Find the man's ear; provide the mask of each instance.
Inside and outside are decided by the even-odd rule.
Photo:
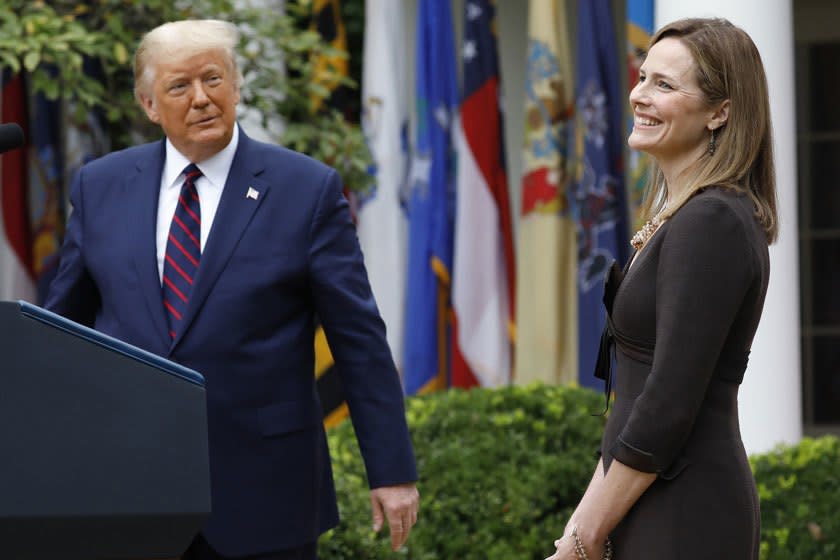
[[[140,103],[147,116],[149,120],[156,124],[160,124],[160,118],[155,106],[154,99],[150,96],[143,94],[139,94]]]
[[[711,116],[707,123],[707,128],[710,130],[715,130],[725,125],[728,119],[730,104],[730,100],[728,99],[723,101]]]

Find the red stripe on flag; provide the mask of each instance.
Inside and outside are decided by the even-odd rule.
[[[454,312],[450,314],[451,322],[451,334],[453,342],[451,349],[451,387],[467,388],[479,386],[479,383],[466,361],[461,351],[458,342],[458,323],[456,314]]]
[[[501,126],[497,93],[499,85],[497,79],[493,77],[487,81],[463,102],[461,109],[463,128],[470,148],[485,180],[495,195],[498,189],[491,188],[501,180],[506,184],[506,177],[500,152],[501,142]]]
[[[28,208],[27,185],[27,155],[25,147],[7,152],[2,157],[2,188],[0,188],[0,206],[2,210],[5,236],[14,253],[30,278],[34,278],[32,255],[32,239]],[[24,129],[24,133],[28,136],[24,84],[19,74],[3,85],[2,96],[2,106],[0,106],[0,122],[17,122]]]
[[[506,171],[504,167],[502,127],[498,93],[499,89],[498,77],[493,76],[464,101],[461,109],[463,130],[468,144],[476,162],[487,184],[498,209],[499,226],[502,231],[511,319],[515,316],[515,265],[513,245],[513,233]]]

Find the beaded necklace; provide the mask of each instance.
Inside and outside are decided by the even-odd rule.
[[[644,225],[635,233],[631,239],[630,244],[636,251],[640,250],[661,225],[663,221],[661,217],[666,208],[663,207],[652,219],[646,221]]]

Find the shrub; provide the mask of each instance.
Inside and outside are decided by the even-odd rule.
[[[757,482],[762,513],[761,560],[827,560],[840,558],[840,516],[837,510],[840,505],[840,441],[835,437],[824,437],[819,439],[806,438],[794,446],[781,446],[768,453],[751,457],[751,462]]]
[[[371,516],[366,479],[352,428],[347,422],[329,433],[342,517],[341,525],[321,538],[318,551],[322,558],[360,560],[398,558],[421,560],[457,559],[462,560],[541,559],[553,552],[553,540],[559,537],[593,472],[605,418],[592,415],[601,411],[604,398],[593,390],[536,385],[489,390],[455,390],[407,399],[407,414],[420,472],[421,511],[408,545],[396,553],[390,552],[387,528],[375,536],[370,528]]]
[[[559,536],[590,478],[606,418],[592,415],[603,407],[603,396],[587,389],[535,385],[523,388],[455,390],[407,399],[407,415],[420,471],[421,512],[407,546],[395,553],[390,551],[387,528],[376,536],[369,527],[371,518],[366,477],[352,428],[348,421],[329,433],[343,523],[320,539],[319,555],[326,560],[367,560],[405,558],[415,560],[463,560],[542,559],[553,552],[552,541]],[[783,446],[750,459],[757,483],[762,511],[761,560],[833,560],[840,557],[840,440],[834,437],[804,439],[796,446]]]

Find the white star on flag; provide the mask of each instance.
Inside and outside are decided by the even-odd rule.
[[[419,196],[426,198],[428,191],[428,186],[432,162],[430,155],[427,153],[415,153],[410,165],[409,178],[408,184],[412,190],[417,190]]]
[[[477,50],[475,41],[468,40],[464,42],[462,55],[463,54],[464,61],[468,62],[472,61],[477,55]]]
[[[482,12],[481,7],[473,3],[469,3],[467,6],[467,16],[469,20],[475,20],[482,16]]]
[[[450,116],[446,106],[441,104],[434,109],[433,113],[434,117],[438,124],[443,130],[448,128]]]

